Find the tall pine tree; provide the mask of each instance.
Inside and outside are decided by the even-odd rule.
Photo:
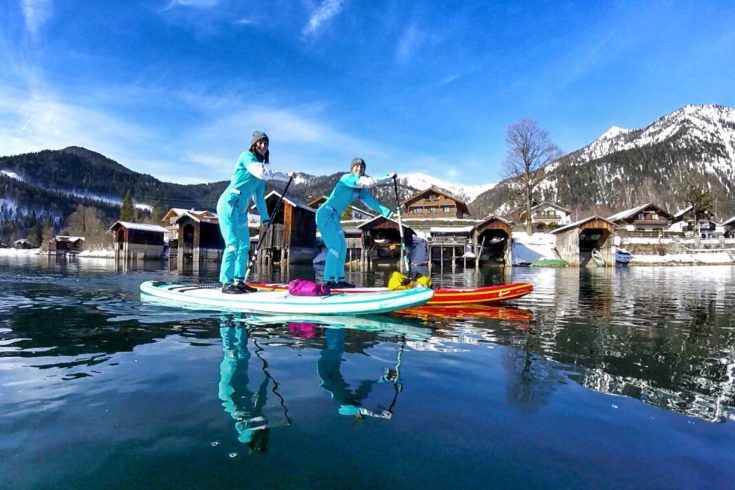
[[[120,213],[120,221],[133,222],[135,217],[135,210],[132,199],[131,194],[129,189],[125,195],[121,206]]]

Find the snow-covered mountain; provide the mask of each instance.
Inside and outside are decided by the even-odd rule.
[[[624,209],[651,201],[665,208],[675,210],[684,206],[681,189],[686,185],[695,185],[709,192],[720,212],[728,216],[735,211],[735,152],[735,108],[716,105],[688,105],[658,119],[643,129],[624,129],[614,126],[588,145],[562,157],[543,169],[544,178],[537,188],[537,199],[551,201],[583,213],[593,209],[602,212]],[[474,206],[487,213],[519,205],[513,201],[515,182],[511,180],[502,183],[479,197]]]
[[[497,183],[480,184],[467,186],[463,185],[448,183],[438,178],[419,173],[411,173],[399,175],[399,180],[406,185],[422,191],[432,186],[445,190],[457,197],[462,198],[465,202],[470,203],[479,195],[493,188]]]
[[[735,161],[735,108],[716,105],[687,105],[659,119],[644,129],[635,130],[612,127],[597,139],[588,145],[570,155],[572,164],[583,164],[592,160],[603,158],[611,153],[649,146],[669,141],[674,142],[678,148],[709,146],[722,146],[722,155],[714,154],[711,162],[701,162],[725,170],[731,170]]]

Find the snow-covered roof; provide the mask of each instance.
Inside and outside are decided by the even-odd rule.
[[[735,216],[734,216],[729,219],[722,223],[724,227],[724,225],[735,224]]]
[[[58,235],[54,237],[55,242],[56,241],[72,241],[72,242],[81,240],[84,241],[85,239],[84,237],[74,236],[70,236]]]
[[[392,222],[398,225],[398,223],[396,220],[387,218],[381,215],[379,215],[357,226],[357,228],[361,230],[365,228],[367,228],[373,223],[378,220],[383,220]],[[404,227],[402,228],[410,229],[409,225],[408,227],[405,223],[401,225]]]
[[[598,219],[607,223],[614,227],[616,225],[608,219],[595,215],[590,217],[579,220],[563,227],[557,229],[550,232],[550,234],[558,234],[565,231],[576,228],[588,222],[593,220]]]
[[[467,227],[430,227],[429,232],[433,234],[456,234],[465,233],[469,234],[474,227],[469,226]]]
[[[300,200],[295,198],[283,196],[283,200],[292,206],[306,210],[315,214],[316,210],[307,204]],[[281,193],[280,193],[274,190],[264,196],[267,201],[271,196],[281,197]],[[256,206],[252,205],[251,204],[250,209],[252,209]]]
[[[128,222],[124,221],[117,221],[108,229],[112,230],[118,224],[127,229],[132,230],[167,233],[169,230],[161,226],[153,224],[137,223]]]
[[[217,224],[218,220],[217,214],[209,211],[186,211],[181,215],[177,216],[173,221],[173,223],[176,223],[184,217],[189,217],[197,222],[207,222]]]
[[[545,207],[552,207],[556,209],[564,212],[568,214],[572,214],[570,210],[561,206],[547,201],[543,201],[543,202],[531,207],[531,210],[536,210],[534,209]]]
[[[616,221],[624,219],[636,214],[647,207],[651,203],[645,203],[647,204],[640,205],[633,208],[628,209],[619,212],[613,215],[606,218],[611,221]]]

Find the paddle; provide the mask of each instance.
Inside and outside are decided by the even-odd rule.
[[[293,175],[291,174],[283,192],[280,196],[272,212],[261,236],[254,252],[248,263],[244,277],[243,282],[247,282],[249,274],[257,258],[258,254],[270,227],[276,215],[282,201],[293,179]]]
[[[394,188],[397,207],[397,215],[399,230],[401,245],[401,251],[400,270],[403,274],[405,266],[405,273],[410,276],[410,263],[407,255],[402,224],[401,213],[401,206],[398,193],[397,182],[397,176],[393,176],[394,184]]]

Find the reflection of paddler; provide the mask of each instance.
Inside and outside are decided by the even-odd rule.
[[[220,330],[223,346],[224,355],[220,367],[220,379],[218,393],[219,397],[226,412],[230,414],[235,423],[239,441],[248,445],[251,451],[266,451],[269,431],[268,421],[263,415],[263,409],[266,405],[268,388],[271,379],[265,376],[255,393],[249,390],[248,363],[251,355],[248,349],[248,328],[230,326],[222,322]]]
[[[220,367],[219,397],[225,410],[233,418],[240,442],[248,443],[251,449],[264,450],[267,442],[267,434],[258,441],[254,441],[255,431],[268,431],[266,419],[262,416],[262,410],[267,400],[267,391],[269,380],[266,376],[255,393],[249,390],[248,364],[250,357],[250,353],[248,349],[248,329],[232,327],[225,325],[220,328],[224,355]]]
[[[317,372],[322,381],[321,387],[330,393],[333,399],[339,404],[338,413],[342,415],[364,418],[365,416],[390,418],[390,412],[385,411],[377,413],[360,406],[371,392],[376,380],[364,380],[359,383],[356,389],[352,390],[340,372],[346,334],[345,330],[337,328],[325,328],[325,343],[317,363]]]

